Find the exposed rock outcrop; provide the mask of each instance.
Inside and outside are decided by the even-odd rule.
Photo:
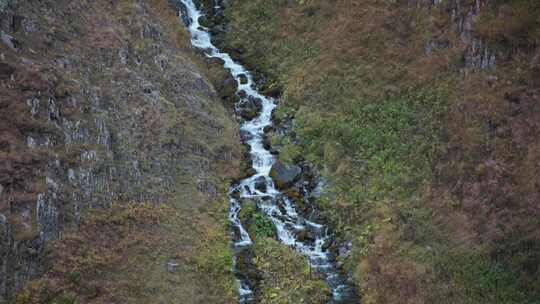
[[[276,162],[272,167],[270,175],[274,180],[276,185],[279,189],[284,189],[293,185],[294,182],[298,180],[302,172],[301,168],[296,165],[287,165],[280,162]]]
[[[237,109],[237,113],[243,118],[247,120],[251,120],[251,119],[255,118],[262,109],[262,102],[260,99],[250,96],[240,103]]]
[[[0,178],[0,304],[24,286],[26,282],[40,274],[42,254],[47,242],[59,237],[65,228],[77,226],[89,209],[108,206],[114,202],[165,202],[182,199],[194,205],[213,200],[218,196],[223,177],[236,175],[239,155],[236,127],[201,68],[193,63],[188,52],[189,41],[174,11],[166,1],[143,2],[139,1],[46,1],[18,1],[0,12],[0,28],[2,35],[0,48]]]
[[[489,0],[484,0],[466,1],[460,0],[442,1],[436,0],[424,2],[415,0],[410,2],[410,5],[430,7],[435,7],[444,11],[449,16],[452,23],[453,30],[458,35],[463,51],[463,60],[462,64],[465,69],[478,69],[485,70],[495,66],[499,54],[490,46],[488,42],[479,37],[475,36],[473,29],[481,12],[490,2]],[[425,52],[428,56],[433,54],[434,50],[451,47],[450,41],[433,39],[427,42],[425,48]]]

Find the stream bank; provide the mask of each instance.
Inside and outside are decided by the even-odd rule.
[[[228,27],[223,39],[225,44],[238,51],[249,68],[259,67],[272,83],[281,83],[283,97],[274,115],[283,122],[293,118],[292,130],[299,136],[271,141],[273,150],[281,145],[280,159],[290,162],[301,156],[317,166],[325,180],[323,196],[316,202],[336,225],[336,229],[352,241],[352,252],[346,263],[353,272],[363,303],[483,303],[490,302],[523,303],[536,302],[539,294],[538,275],[539,256],[524,248],[538,242],[538,226],[537,207],[538,195],[536,162],[539,150],[535,148],[538,131],[538,113],[530,107],[538,101],[538,30],[538,8],[538,1],[374,1],[360,2],[352,0],[333,2],[322,0],[296,1],[228,0],[225,11]],[[523,258],[516,259],[515,251]]]
[[[241,216],[242,210],[248,204],[254,205],[259,218],[272,233],[275,238],[288,247],[307,257],[315,277],[325,279],[330,291],[326,300],[324,295],[317,294],[317,303],[351,303],[357,300],[355,291],[349,279],[342,272],[337,262],[334,237],[313,205],[311,192],[317,187],[316,178],[311,167],[306,162],[301,165],[287,165],[276,161],[275,150],[272,150],[267,139],[267,133],[274,128],[272,114],[278,103],[278,99],[260,93],[254,77],[249,71],[232,59],[230,54],[222,52],[212,44],[210,31],[199,23],[207,20],[191,0],[183,0],[182,18],[192,34],[192,43],[194,47],[200,49],[205,56],[222,62],[236,81],[236,100],[235,111],[241,123],[240,131],[243,144],[249,147],[251,167],[247,177],[232,185],[230,191],[230,208],[229,217],[232,228],[235,251],[235,270],[239,284],[240,303],[255,303],[267,296],[261,292],[261,286],[269,279],[260,276],[260,267],[254,271],[252,265],[257,265],[258,255],[252,250],[258,248],[245,225],[245,216]],[[220,11],[217,5],[212,9],[217,15]],[[280,296],[274,292],[269,297]],[[280,95],[274,89],[272,95]],[[264,78],[258,77],[259,83]],[[295,282],[301,285],[305,282]]]

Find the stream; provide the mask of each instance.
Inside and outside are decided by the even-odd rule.
[[[273,125],[272,114],[277,105],[276,100],[270,97],[264,96],[258,92],[252,76],[243,66],[236,62],[226,53],[222,52],[212,44],[209,30],[200,25],[199,18],[203,16],[192,0],[181,0],[185,8],[183,19],[187,24],[192,37],[191,42],[194,47],[201,50],[207,57],[221,59],[238,84],[237,95],[241,98],[235,107],[239,107],[251,100],[259,100],[263,107],[254,118],[241,124],[243,143],[249,146],[252,164],[255,174],[240,181],[232,186],[229,192],[230,205],[229,218],[232,227],[235,255],[235,260],[243,252],[249,251],[252,245],[250,236],[239,219],[239,213],[242,207],[241,199],[255,200],[257,204],[257,209],[271,219],[276,228],[278,241],[293,248],[298,252],[308,257],[310,265],[314,271],[323,274],[329,287],[332,291],[332,298],[328,303],[351,303],[355,297],[352,287],[348,283],[347,277],[337,270],[335,258],[324,246],[332,237],[325,225],[311,220],[298,213],[295,202],[278,190],[269,175],[272,167],[276,160],[269,150],[264,147],[265,128]],[[236,267],[235,272],[239,285],[240,304],[256,303],[255,282],[250,282],[245,274],[241,273]],[[312,237],[308,240],[299,241],[297,237],[300,231],[308,231]]]

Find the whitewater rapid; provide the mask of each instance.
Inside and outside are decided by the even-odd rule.
[[[184,13],[188,16],[183,16],[191,34],[191,43],[196,48],[202,50],[206,57],[223,59],[224,66],[232,75],[238,84],[237,95],[241,98],[236,106],[240,107],[251,99],[259,100],[263,107],[256,117],[241,124],[241,133],[246,134],[244,143],[249,145],[252,164],[255,174],[242,180],[230,188],[229,194],[230,204],[229,219],[232,226],[234,245],[236,257],[244,250],[248,250],[252,245],[252,240],[239,219],[242,199],[256,200],[258,210],[266,215],[276,227],[278,240],[308,257],[311,267],[324,274],[327,282],[332,291],[332,299],[329,303],[344,303],[351,299],[352,293],[346,279],[339,272],[329,252],[324,249],[324,245],[329,239],[328,229],[325,225],[308,220],[297,212],[295,203],[276,188],[269,174],[276,159],[264,145],[264,131],[266,127],[272,126],[272,113],[276,106],[276,100],[258,93],[252,74],[228,55],[222,52],[212,44],[211,37],[208,29],[199,24],[199,18],[204,16],[192,0],[181,0],[186,9]],[[254,303],[256,299],[254,292],[255,282],[250,282],[244,274],[235,269],[239,287],[240,304]],[[309,241],[299,241],[297,237],[300,231],[309,231],[313,238]],[[260,184],[264,179],[265,191],[260,191],[261,187],[256,187],[256,183]]]

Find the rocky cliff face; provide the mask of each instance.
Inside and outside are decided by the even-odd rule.
[[[482,9],[489,5],[490,0],[483,0],[467,1],[457,0],[447,1],[431,0],[426,2],[418,1],[411,1],[411,4],[423,8],[436,8],[442,10],[451,23],[451,27],[446,28],[454,31],[458,36],[456,43],[460,44],[463,49],[463,64],[464,68],[480,69],[484,70],[495,66],[497,54],[488,44],[485,40],[475,36],[473,30],[474,24],[479,17]],[[426,45],[426,55],[431,55],[435,49],[451,47],[451,43],[447,40],[438,40],[429,40]],[[437,16],[432,17],[437,19]]]
[[[207,78],[201,65],[195,64],[189,48],[189,41],[167,1],[76,1],[12,1],[0,14],[0,264],[0,303],[18,291],[30,280],[40,275],[43,252],[50,240],[61,238],[64,230],[79,226],[89,209],[107,207],[116,202],[150,202],[157,203],[180,200],[188,207],[205,206],[222,194],[223,178],[236,174],[238,154],[236,128]]]

